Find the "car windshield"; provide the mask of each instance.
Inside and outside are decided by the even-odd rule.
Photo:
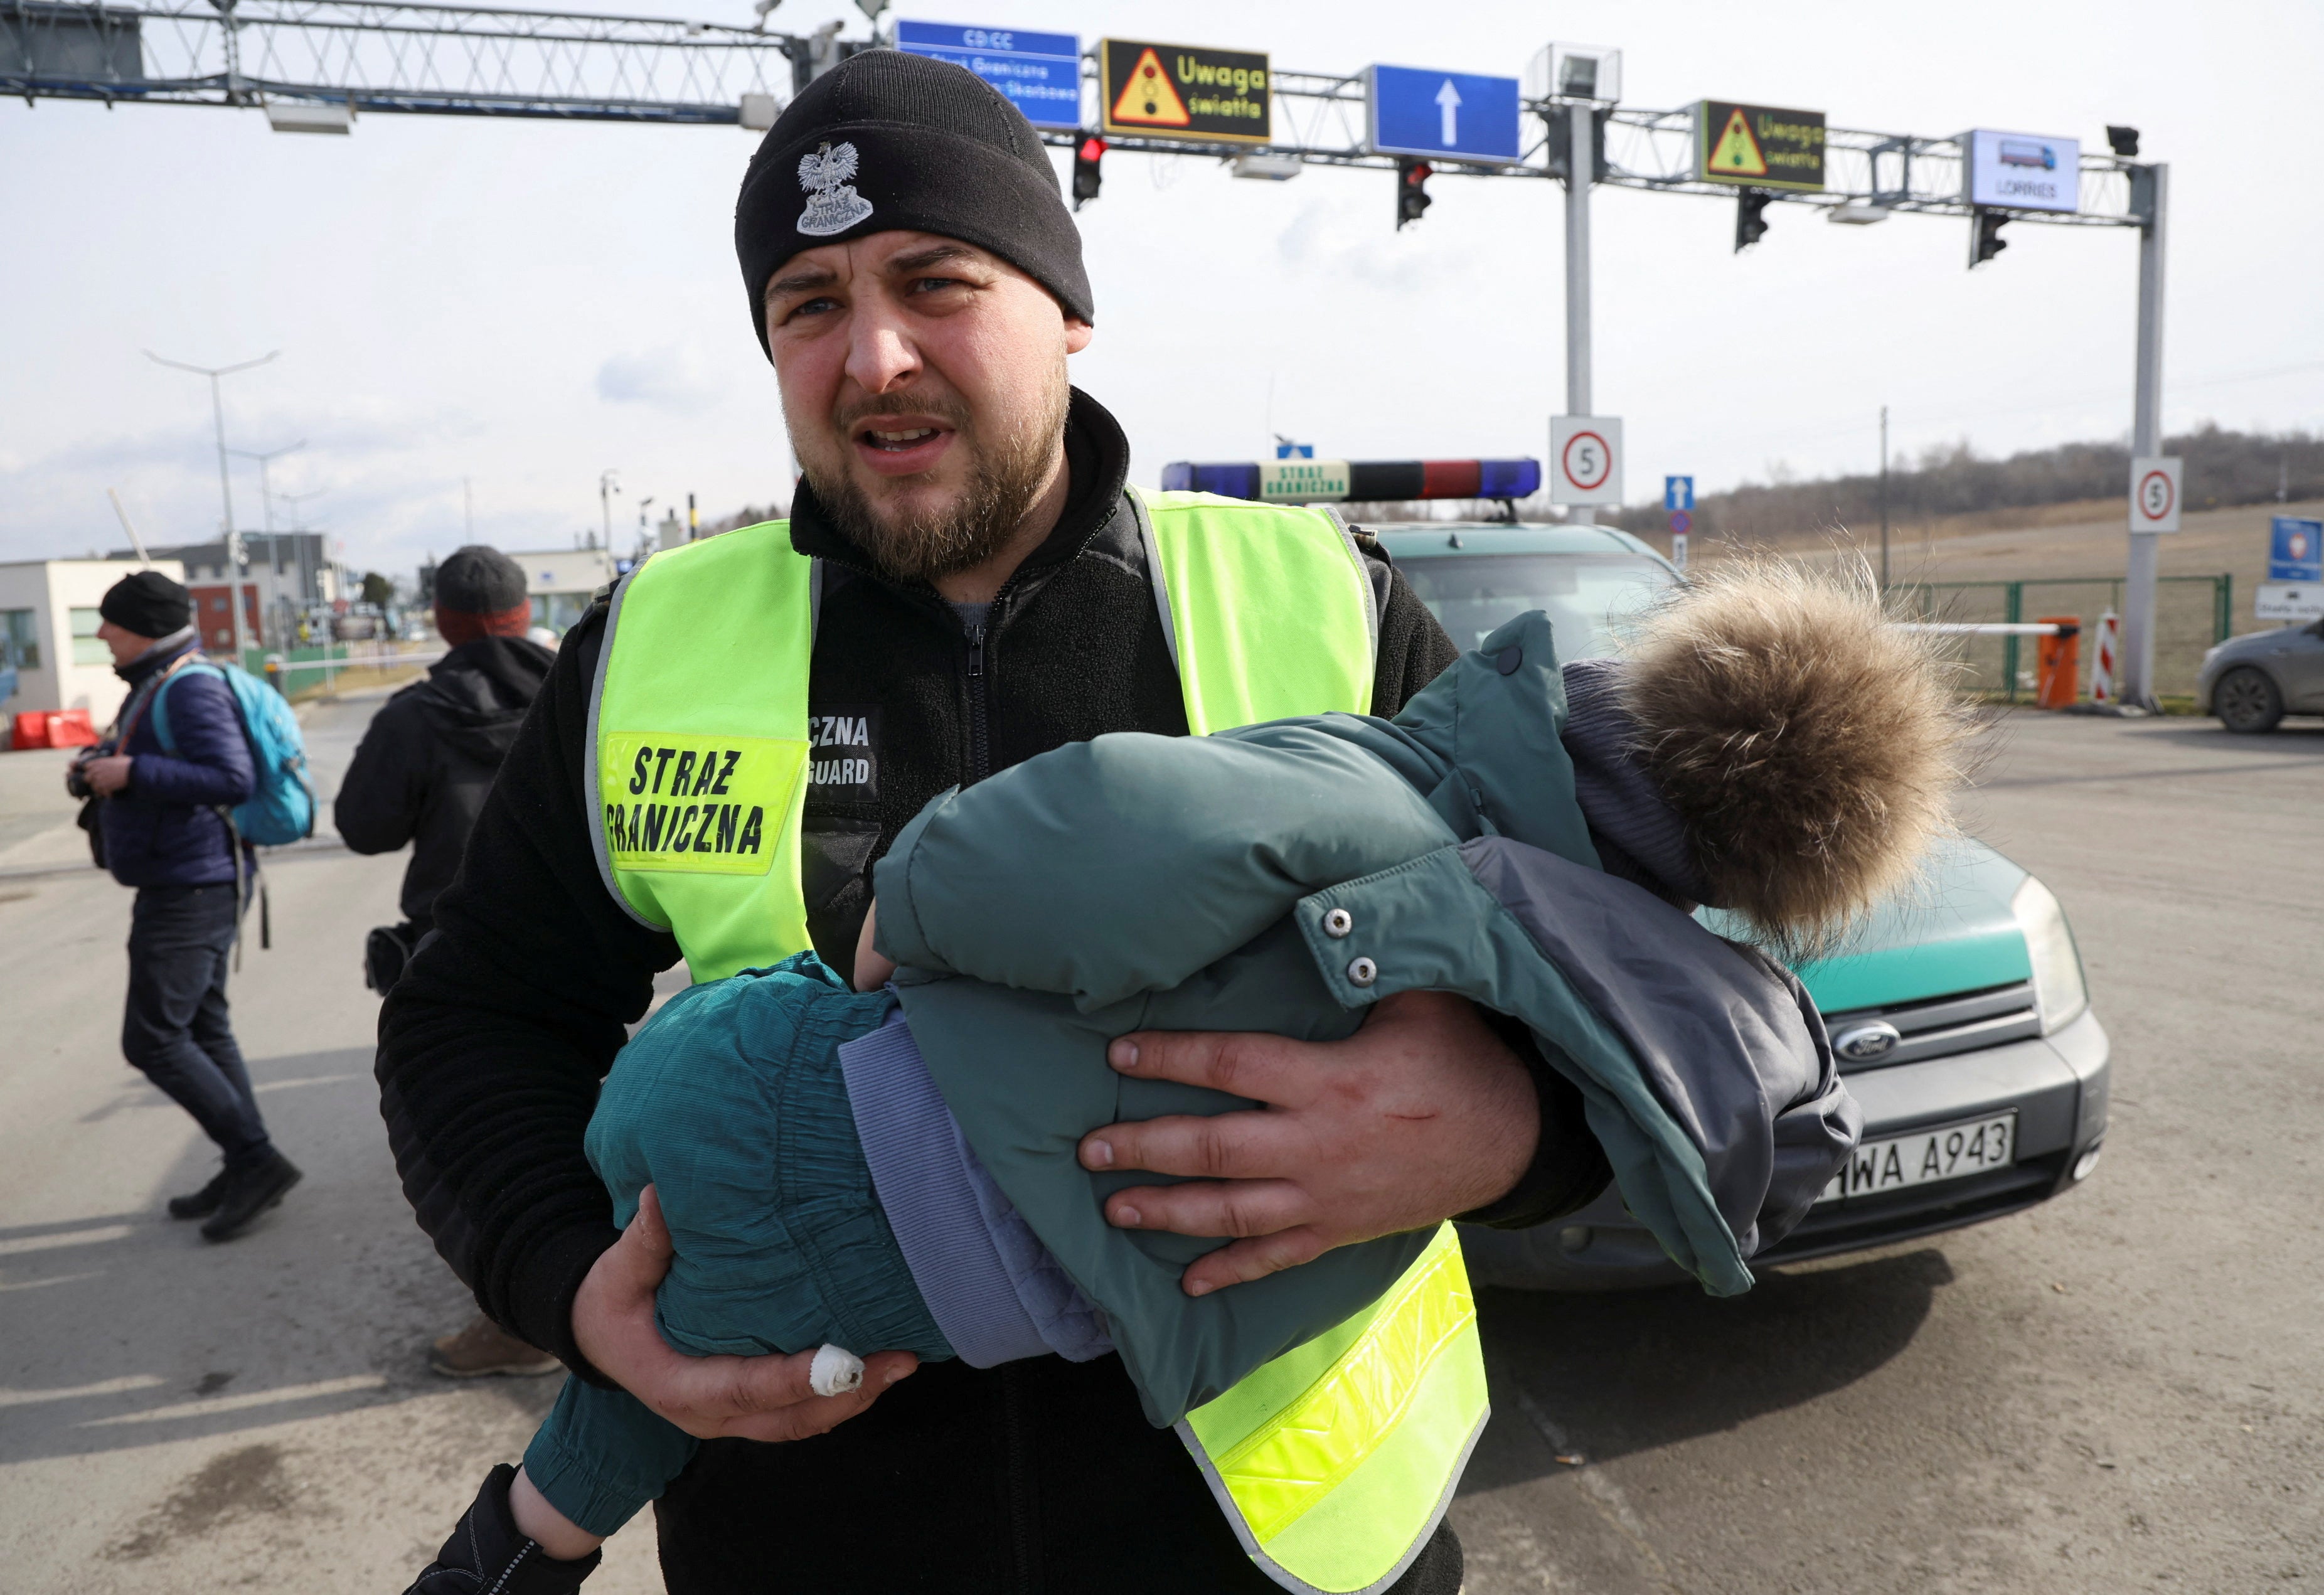
[[[1397,556],[1395,565],[1459,648],[1472,648],[1511,617],[1535,608],[1545,610],[1554,624],[1560,662],[1613,655],[1619,624],[1644,608],[1672,579],[1669,570],[1655,560],[1627,555],[1539,553]]]

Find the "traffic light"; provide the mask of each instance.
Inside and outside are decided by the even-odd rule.
[[[1397,229],[1401,230],[1407,223],[1419,221],[1433,200],[1425,190],[1425,184],[1434,170],[1428,162],[1413,160],[1399,160],[1397,163]]]
[[[1970,264],[1971,269],[1993,258],[2009,245],[1999,235],[2001,227],[2012,217],[2000,212],[1980,208],[1973,211]]]
[[[1734,250],[1738,254],[1760,241],[1769,226],[1763,216],[1773,197],[1763,191],[1745,189],[1738,194]]]
[[[1072,187],[1074,209],[1077,211],[1084,202],[1097,198],[1102,186],[1101,161],[1108,147],[1103,138],[1092,134],[1084,137],[1076,149]]]

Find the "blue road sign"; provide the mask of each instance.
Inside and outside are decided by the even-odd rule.
[[[1080,51],[1077,35],[927,23],[899,21],[897,24],[897,47],[907,52],[945,60],[965,68],[1002,91],[1036,127],[1075,129],[1081,125]]]
[[[1367,69],[1370,148],[1379,153],[1513,163],[1520,156],[1519,87],[1518,79],[1379,65]]]
[[[2278,582],[2324,583],[2324,521],[2282,516],[2273,518],[2269,572],[2269,580]]]
[[[1692,511],[1694,507],[1693,479],[1691,475],[1665,475],[1665,508],[1669,511]]]

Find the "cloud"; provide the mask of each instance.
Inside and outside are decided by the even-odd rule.
[[[599,397],[610,402],[636,404],[678,415],[699,414],[715,407],[726,397],[725,387],[689,349],[668,347],[653,353],[616,355],[604,361],[597,372],[596,387]]]

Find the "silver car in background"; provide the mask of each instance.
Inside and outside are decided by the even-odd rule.
[[[2272,732],[2286,715],[2324,715],[2324,621],[2235,637],[2209,650],[2204,656],[2197,687],[2198,713],[2216,715],[2227,731],[2246,733]]]

